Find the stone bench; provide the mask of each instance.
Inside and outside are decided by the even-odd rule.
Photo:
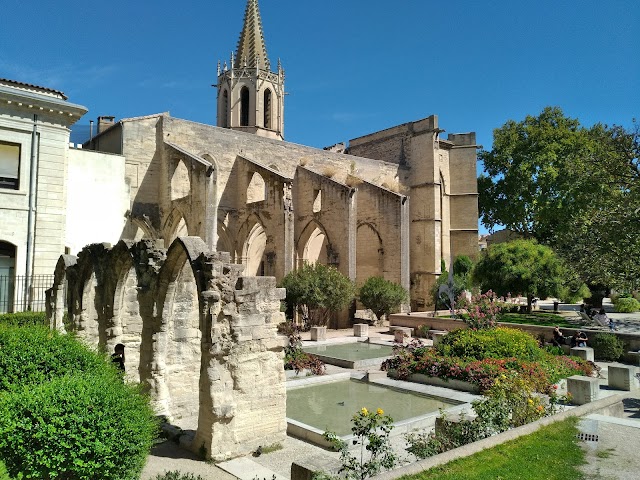
[[[594,361],[594,352],[593,348],[589,347],[573,347],[570,351],[570,356],[576,356],[586,361]]]
[[[572,404],[581,405],[592,402],[598,399],[599,395],[599,380],[595,378],[577,375],[575,375],[567,378],[567,391],[572,397]]]
[[[623,365],[610,365],[608,368],[608,383],[609,387],[619,390],[629,391],[638,387],[638,381],[636,377],[636,367]]]
[[[433,343],[434,348],[435,347],[440,343],[442,339],[448,332],[447,331],[443,331],[431,330],[430,333]]]
[[[357,323],[359,324],[354,324],[354,336],[357,337],[368,337],[369,335],[369,325],[364,323]]]

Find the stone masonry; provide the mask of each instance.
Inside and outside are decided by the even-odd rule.
[[[242,277],[243,266],[230,263],[228,253],[212,253],[199,237],[182,237],[175,240],[168,249],[158,248],[153,240],[134,242],[121,241],[113,248],[105,244],[88,245],[77,257],[62,255],[56,268],[54,285],[48,292],[48,316],[52,328],[74,331],[85,342],[111,352],[118,342],[125,345],[127,379],[141,383],[151,396],[156,412],[173,420],[197,417],[198,425],[191,447],[196,452],[206,448],[207,458],[222,460],[254,451],[258,446],[282,442],[286,434],[286,394],[283,364],[283,349],[286,338],[277,335],[277,325],[285,319],[279,308],[285,292],[277,287],[274,277]]]

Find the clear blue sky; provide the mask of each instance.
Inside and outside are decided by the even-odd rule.
[[[546,105],[557,105],[587,126],[597,122],[630,125],[633,117],[640,117],[640,0],[498,0],[494,1],[368,0],[259,0],[268,52],[273,65],[280,57],[286,72],[285,136],[288,141],[321,147],[434,114],[440,115],[440,127],[449,132],[477,131],[478,143],[489,149],[493,130],[509,119],[521,120],[526,114],[538,114]],[[215,81],[217,61],[228,59],[239,38],[246,0],[169,0],[49,1],[3,0],[0,22],[0,76],[63,90],[72,102],[82,104],[91,110],[79,123],[84,126],[101,114],[120,118],[169,111],[173,116],[205,123],[215,123]]]

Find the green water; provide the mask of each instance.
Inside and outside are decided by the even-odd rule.
[[[304,348],[304,351],[311,354],[316,354],[344,360],[353,361],[391,356],[393,352],[392,346],[383,345],[379,345],[361,342],[351,343],[327,345]]]
[[[399,421],[437,411],[438,409],[452,406],[456,403],[447,403],[424,396],[408,392],[402,392],[354,380],[340,381],[314,385],[287,391],[287,417],[325,431],[332,431],[341,436],[351,433],[351,417],[363,407],[371,411],[375,411],[380,408],[395,421]]]

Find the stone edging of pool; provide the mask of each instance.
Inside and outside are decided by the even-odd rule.
[[[309,377],[298,380],[292,380],[287,383],[287,390],[303,388],[315,384],[342,381],[348,379],[353,379],[365,382],[399,392],[413,393],[438,400],[457,404],[444,410],[448,416],[456,416],[463,412],[472,412],[471,402],[481,397],[465,392],[461,392],[446,388],[391,379],[384,376],[370,376],[361,372],[345,373],[315,377]],[[287,434],[325,448],[332,446],[323,437],[324,431],[299,421],[287,417]],[[415,429],[426,429],[434,426],[437,417],[441,415],[441,411],[437,410],[426,414],[395,422],[391,435],[396,436],[408,433]],[[339,437],[348,442],[353,439],[353,434]]]
[[[374,367],[380,367],[385,360],[392,358],[393,354],[361,359],[353,359],[341,358],[329,353],[325,354],[317,351],[318,349],[349,345],[355,345],[359,344],[363,347],[368,346],[393,347],[393,342],[376,341],[370,342],[367,338],[359,337],[353,338],[341,339],[341,341],[334,341],[337,339],[332,339],[332,341],[312,342],[304,342],[303,349],[306,352],[315,356],[325,363],[343,368],[354,370],[365,370]]]

